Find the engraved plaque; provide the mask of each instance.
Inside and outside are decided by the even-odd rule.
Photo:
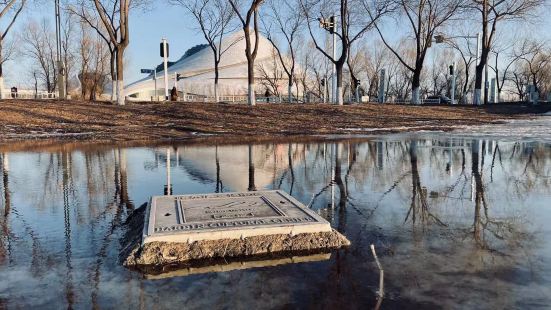
[[[292,234],[331,231],[329,223],[322,218],[282,191],[261,191],[258,192],[234,193],[152,197],[148,206],[147,219],[144,229],[144,243],[155,241],[178,242],[190,242],[198,240],[213,240],[275,234]]]

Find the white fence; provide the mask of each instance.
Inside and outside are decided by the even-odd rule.
[[[36,92],[33,90],[18,90],[17,92],[13,93],[12,93],[10,89],[4,89],[2,92],[0,100],[1,99],[55,99],[59,96],[57,96],[57,92],[51,93],[44,91],[40,91]]]
[[[394,99],[390,100],[384,102],[386,103],[399,104],[412,104],[411,99]],[[421,104],[441,104],[441,100],[440,98],[437,98],[433,99],[421,99]]]

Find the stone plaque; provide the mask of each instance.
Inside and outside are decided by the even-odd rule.
[[[289,195],[281,191],[261,191],[255,192],[169,196],[156,196],[151,198],[146,215],[146,224],[144,228],[144,243],[156,241],[173,242],[191,242],[199,240],[210,240],[242,238],[261,235],[310,233],[331,231],[330,224]]]

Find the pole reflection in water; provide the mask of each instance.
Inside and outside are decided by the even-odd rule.
[[[0,266],[8,259],[10,251],[10,233],[9,228],[8,219],[10,212],[10,207],[11,203],[9,185],[9,161],[8,154],[4,153],[0,153],[1,158],[0,162],[2,175],[2,194],[1,205],[2,209],[1,228],[2,235],[0,237]]]
[[[166,308],[183,303],[192,308],[266,307],[284,305],[294,308],[332,308],[352,304],[365,309],[382,301],[381,308],[422,307],[521,308],[551,304],[551,240],[547,239],[551,210],[547,207],[551,190],[551,147],[544,142],[487,141],[451,135],[447,137],[429,136],[417,139],[380,137],[376,141],[354,142],[293,143],[246,145],[183,145],[174,149],[177,157],[172,157],[170,148],[113,148],[102,146],[60,146],[32,152],[0,150],[2,174],[0,277],[11,281],[0,281],[0,305],[9,308],[51,307],[58,308],[105,308],[117,304],[125,307]],[[126,239],[134,236],[132,212],[166,185],[167,189],[177,186],[179,194],[275,189],[284,190],[325,218],[352,241],[352,246],[333,255],[326,261],[268,267],[150,281],[120,265],[118,257]],[[375,245],[385,273],[386,300],[377,299],[378,270],[370,250],[371,243]]]
[[[249,184],[247,190],[250,191],[256,191],[257,189],[255,183],[255,169],[254,160],[253,155],[254,157],[253,147],[252,145],[248,145],[248,176]]]

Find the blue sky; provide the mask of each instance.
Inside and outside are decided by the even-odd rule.
[[[130,44],[126,52],[127,66],[125,80],[126,84],[144,76],[138,71],[142,68],[151,68],[160,63],[159,50],[159,43],[162,37],[166,37],[170,44],[170,60],[176,60],[189,48],[198,44],[205,43],[200,31],[195,28],[195,20],[186,15],[184,8],[168,4],[163,0],[158,0],[153,2],[147,11],[137,10],[132,12],[130,22]],[[29,87],[30,81],[28,72],[29,63],[25,56],[19,56],[6,64],[4,69],[5,81],[5,87],[16,85],[20,87]],[[13,36],[19,31],[24,31],[25,24],[30,20],[39,20],[45,17],[51,22],[53,27],[54,14],[53,1],[49,0],[47,4],[29,6],[26,11],[18,20],[9,36]],[[551,28],[551,21],[547,20],[538,25],[532,25],[519,33],[539,32],[547,40],[551,39],[549,32]],[[550,8],[545,8],[541,14],[549,16]],[[397,32],[398,28],[391,31]]]
[[[144,76],[139,73],[140,68],[151,68],[162,61],[159,55],[159,44],[162,37],[168,38],[170,46],[170,56],[172,60],[177,59],[189,48],[197,44],[202,44],[204,40],[198,31],[194,30],[194,21],[186,16],[183,8],[166,4],[162,1],[155,1],[146,13],[140,10],[132,12],[130,22],[130,44],[126,52],[127,60],[126,81],[130,82]],[[24,25],[30,20],[40,21],[45,16],[52,24],[52,30],[54,26],[54,9],[53,4],[45,4],[41,6],[31,6],[19,19],[9,35],[13,36],[17,31],[24,31]],[[4,72],[6,80],[5,87],[10,87],[14,84],[24,84],[28,82],[28,76],[25,71],[29,64],[25,57],[21,55],[6,64]]]

